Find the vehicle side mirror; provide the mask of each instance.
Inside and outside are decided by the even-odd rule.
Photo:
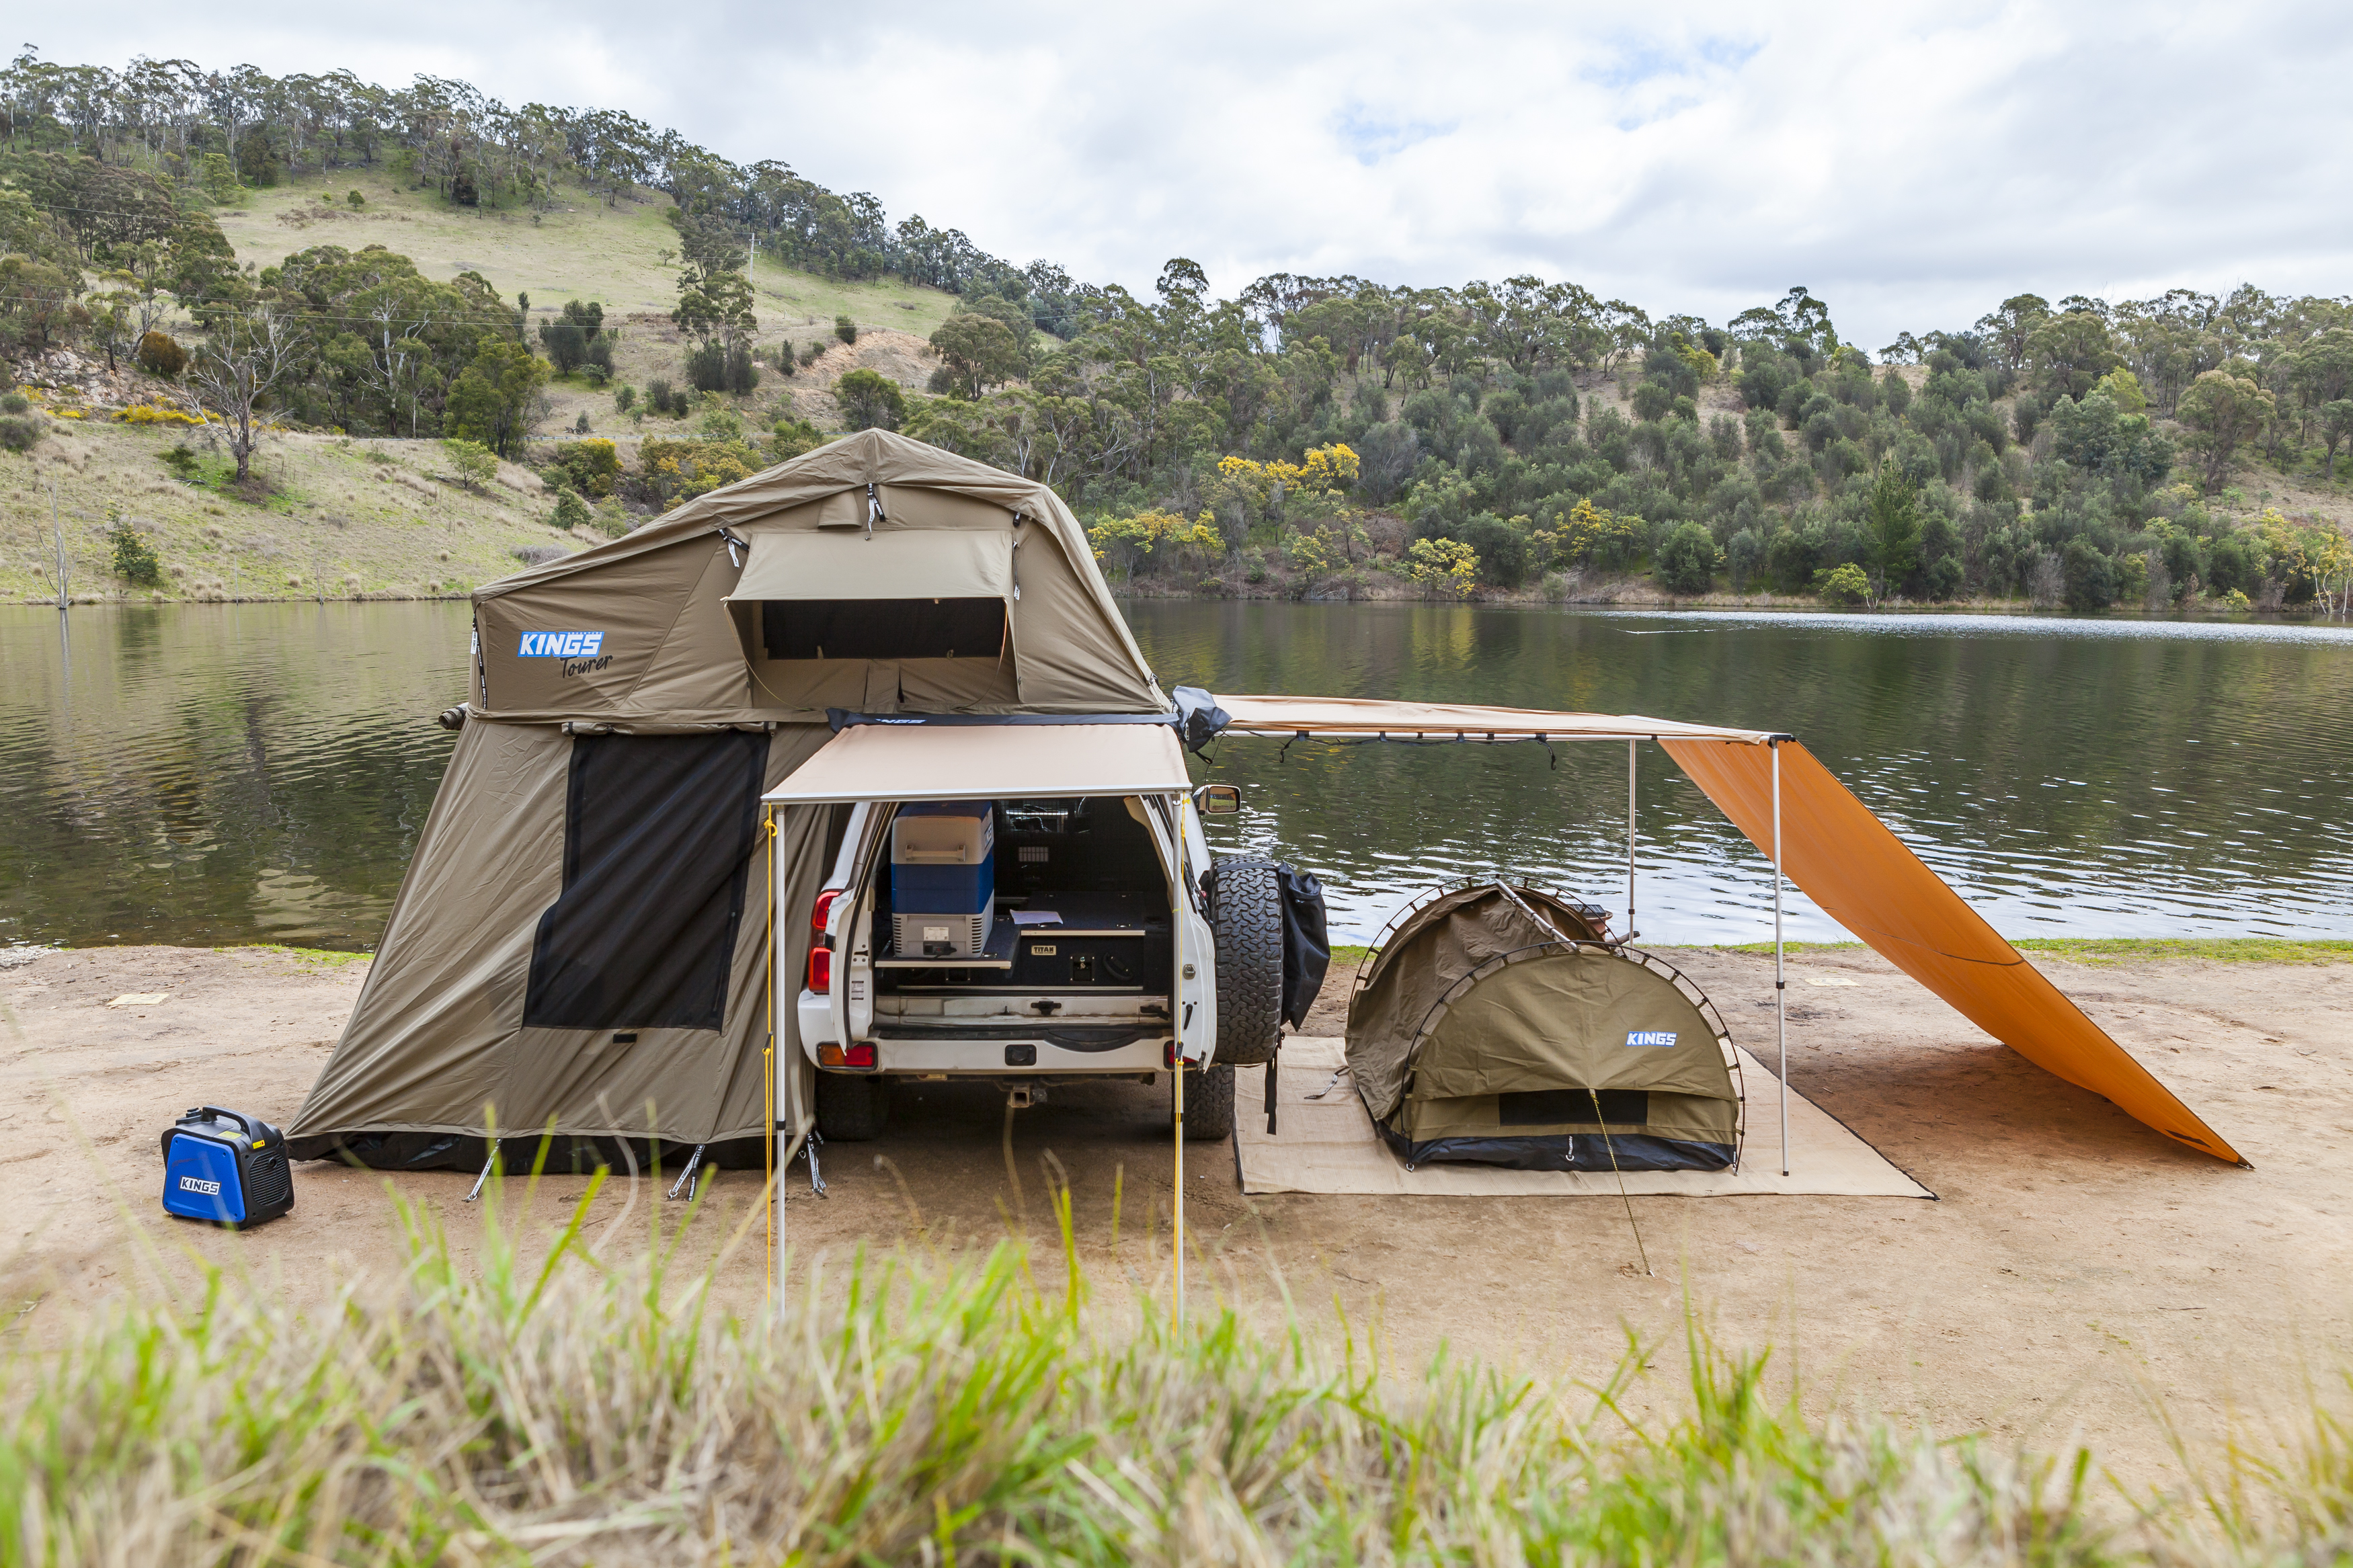
[[[1231,815],[1239,813],[1242,806],[1241,792],[1237,785],[1211,784],[1200,786],[1194,792],[1193,798],[1198,811],[1204,816]]]

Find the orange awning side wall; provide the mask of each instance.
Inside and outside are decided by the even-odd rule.
[[[2047,1071],[2106,1099],[2142,1122],[2190,1148],[2237,1163],[2241,1156],[2003,939],[1800,744],[1780,743],[1783,865],[1790,879],[1834,919],[1983,1029]],[[1660,744],[1760,850],[1770,856],[1772,845],[1772,757],[1767,746],[1661,737]]]

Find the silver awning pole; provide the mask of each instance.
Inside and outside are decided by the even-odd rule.
[[[1175,948],[1176,982],[1172,1002],[1172,1021],[1175,1032],[1172,1130],[1174,1151],[1174,1181],[1172,1213],[1174,1315],[1181,1324],[1184,1315],[1185,1289],[1184,1163],[1184,1073],[1187,1064],[1185,1043],[1186,1004],[1184,981],[1187,974],[1185,933],[1191,907],[1186,864],[1182,796],[1168,796],[1176,875],[1171,902],[1176,934]]]
[[[1635,857],[1636,821],[1637,741],[1630,739],[1628,742],[1629,780],[1627,834],[1627,887],[1628,898],[1626,929],[1622,941],[1630,942],[1640,935],[1636,924]]]
[[[1773,902],[1775,942],[1777,1034],[1779,1058],[1779,1115],[1783,1175],[1790,1174],[1788,1102],[1788,1067],[1786,1026],[1786,984],[1782,914],[1783,855],[1782,850],[1780,773],[1778,741],[1768,742],[1771,757],[1773,829]]]

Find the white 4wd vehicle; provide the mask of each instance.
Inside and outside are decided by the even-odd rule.
[[[809,911],[777,910],[777,919],[810,919],[816,934],[798,1007],[799,1037],[817,1071],[818,1128],[827,1142],[869,1140],[885,1128],[894,1079],[999,1079],[1017,1105],[1028,1103],[1053,1081],[1125,1077],[1148,1082],[1176,1068],[1179,1035],[1187,1070],[1185,1129],[1188,1140],[1221,1140],[1232,1131],[1235,1065],[1268,1062],[1276,1047],[1283,974],[1282,895],[1273,861],[1211,856],[1199,816],[1240,809],[1237,791],[1211,784],[1171,801],[1156,795],[1005,799],[911,807],[879,801],[854,805],[832,868]],[[955,832],[912,846],[907,825],[937,824],[947,812],[965,850],[955,862],[993,875],[993,893],[981,917],[909,913],[917,867],[956,855]]]

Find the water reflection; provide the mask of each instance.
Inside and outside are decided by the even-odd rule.
[[[469,621],[463,605],[332,604],[9,610],[0,616],[0,941],[231,942],[256,940],[356,948],[375,943],[452,740],[429,721],[463,687]]]
[[[1142,601],[1125,607],[1161,679],[1229,689],[1398,696],[1624,712],[1790,729],[2010,934],[2353,934],[2344,829],[2353,819],[2353,636],[2300,628],[1951,616],[1704,616],[1409,605],[1310,605]],[[374,943],[445,765],[451,740],[431,716],[464,695],[469,619],[463,605],[337,605],[0,609],[0,941]],[[1524,867],[1616,909],[1624,905],[1625,752],[1620,745],[1315,746],[1231,742],[1202,771],[1246,785],[1249,810],[1214,828],[1220,845],[1273,851],[1326,875],[1341,934],[1361,938],[1418,888],[1455,873]],[[1660,752],[1643,747],[1639,803],[1641,925],[1651,941],[1745,942],[1770,934],[1764,864]],[[1837,936],[1817,910],[1792,899],[1792,935]]]
[[[1135,603],[1126,608],[1161,677],[1231,690],[1313,691],[1637,713],[1791,731],[2009,934],[2353,934],[2343,881],[2353,861],[2339,835],[2352,816],[2353,633],[2293,627],[1998,617],[1577,614],[1481,606]],[[1250,807],[1232,834],[1326,873],[1339,927],[1355,935],[1375,930],[1416,886],[1451,875],[1522,866],[1622,910],[1626,782],[1622,747],[1590,743],[1554,747],[1314,748],[1250,742],[1225,745],[1211,775],[1245,784]],[[1644,747],[1638,801],[1641,926],[1652,941],[1732,942],[1769,936],[1769,882],[1764,862],[1662,753]],[[1813,940],[1842,934],[1802,897],[1789,902],[1791,934]]]

